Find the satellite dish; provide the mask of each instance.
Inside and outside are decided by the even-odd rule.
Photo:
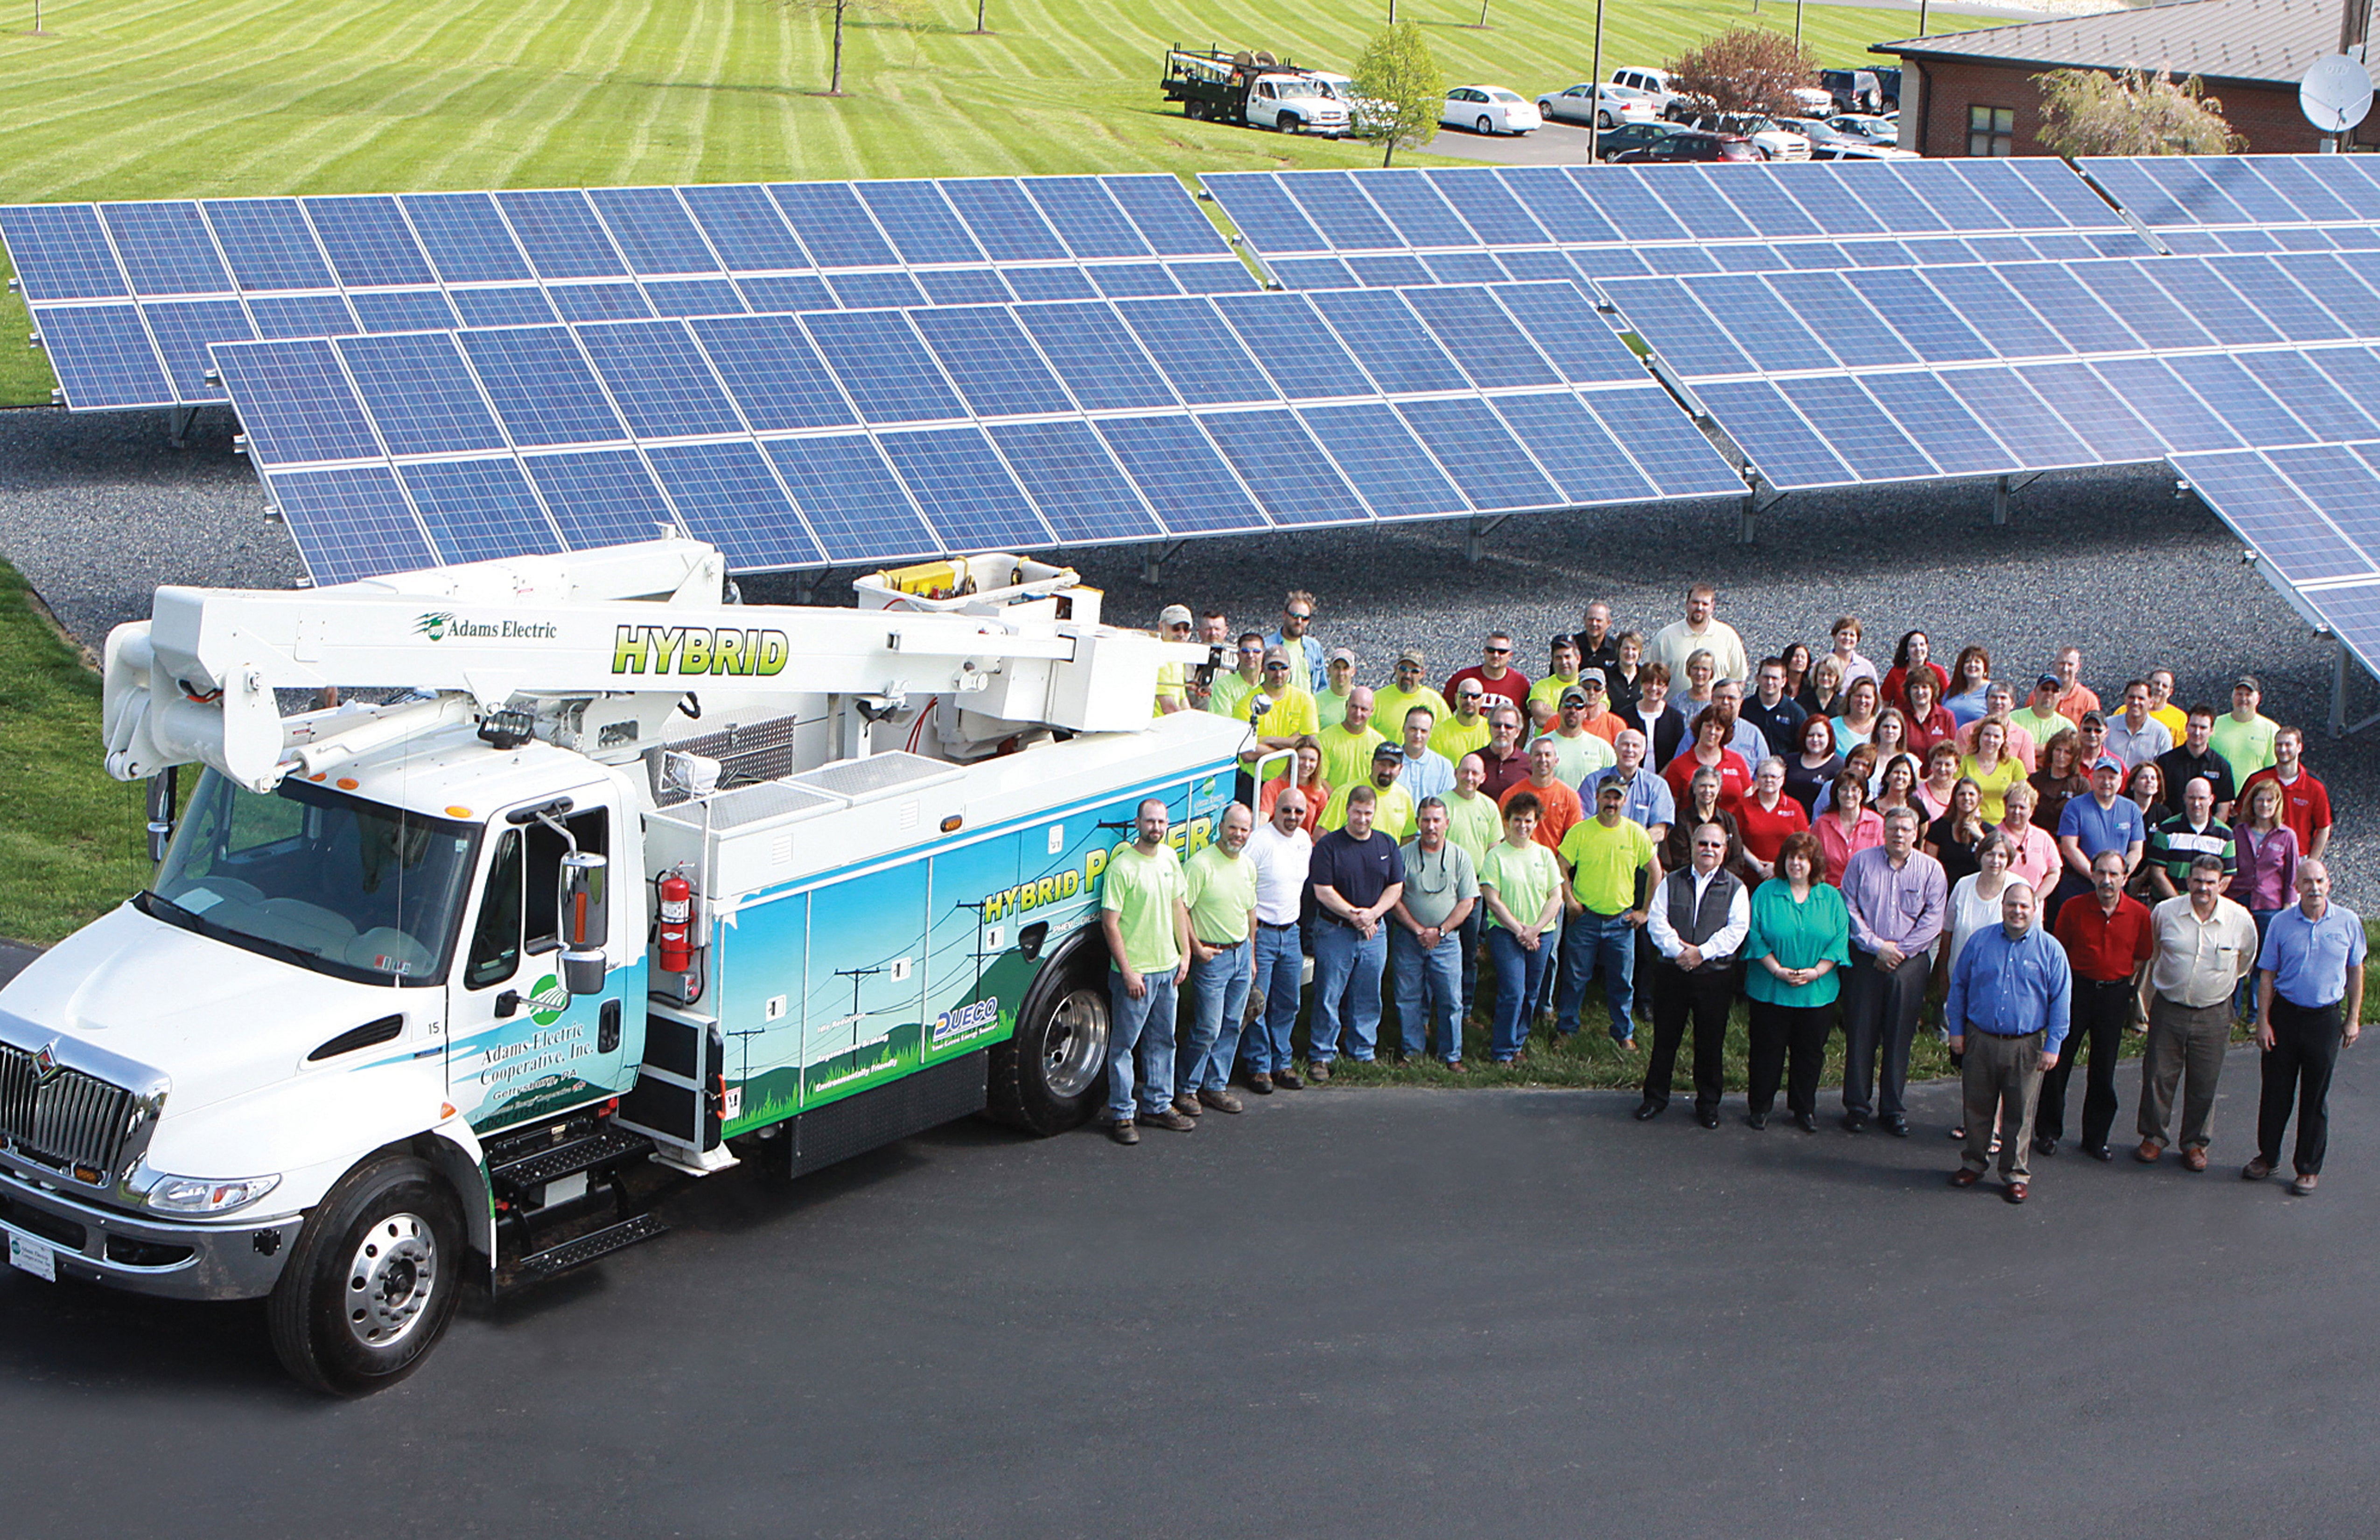
[[[2360,125],[2370,112],[2374,100],[2374,81],[2363,65],[2346,54],[2326,55],[2315,61],[2303,79],[2300,93],[2301,110],[2310,123],[2324,133],[2343,134]]]

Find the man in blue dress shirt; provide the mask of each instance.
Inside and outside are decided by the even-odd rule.
[[[2325,863],[2309,857],[2299,862],[2296,882],[2300,903],[2274,914],[2259,957],[2257,1040],[2263,1050],[2258,1155],[2242,1170],[2245,1180],[2264,1180],[2278,1166],[2281,1139],[2294,1106],[2298,1120],[2292,1193],[2307,1195],[2316,1187],[2326,1146],[2326,1098],[2337,1052],[2359,1038],[2366,940],[2360,916],[2329,901],[2330,881]]]
[[[1963,1055],[1964,1142],[1961,1169],[1949,1179],[1961,1190],[1979,1183],[1988,1168],[1988,1150],[1997,1121],[2001,1137],[2000,1167],[2006,1201],[2020,1205],[2027,1197],[2033,1123],[2042,1075],[2056,1063],[2069,1025],[2072,972],[2064,949],[2035,923],[2037,900],[2030,885],[2012,879],[2002,892],[2002,927],[1974,934],[1952,968],[1945,1007],[1951,1052]]]

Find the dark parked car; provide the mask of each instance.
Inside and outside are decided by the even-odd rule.
[[[1624,154],[1646,148],[1657,141],[1679,131],[1677,125],[1663,121],[1625,124],[1615,128],[1599,131],[1597,136],[1597,155],[1599,160],[1613,161]]]
[[[1742,162],[1759,163],[1763,158],[1757,149],[1745,137],[1697,130],[1679,130],[1667,135],[1643,148],[1613,157],[1620,164],[1663,164]]]

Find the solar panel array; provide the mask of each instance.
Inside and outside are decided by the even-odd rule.
[[[1176,177],[1152,175],[704,186],[15,206],[0,210],[0,228],[68,406],[80,410],[201,405],[225,399],[206,370],[212,342],[379,333],[510,324],[1249,290],[1258,285]]]
[[[647,538],[663,525],[719,545],[738,571],[850,564],[967,550],[1014,550],[1741,493],[1744,484],[1572,284],[1279,293],[631,321],[215,345],[212,352],[257,464],[316,581]]]
[[[2210,508],[2258,550],[2263,575],[2315,623],[2326,625],[2368,668],[2380,673],[2380,442],[2354,444],[2176,455],[2172,462]]]
[[[1957,162],[1878,161],[1729,165],[1467,168],[1205,174],[1199,178],[1273,275],[1290,288],[1407,285],[1436,282],[1841,269],[2146,254],[2149,250],[2119,213],[2058,160],[2034,159]]]
[[[2170,455],[2380,438],[2368,406],[2380,403],[2380,360],[2363,344],[2380,339],[2380,252],[2336,252],[2204,258],[2157,258],[1844,273],[1606,280],[1598,287],[1627,321],[1682,378],[1772,487],[1799,488],[2154,461]]]

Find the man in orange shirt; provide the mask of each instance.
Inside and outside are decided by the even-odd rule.
[[[1540,736],[1528,750],[1529,776],[1508,789],[1499,799],[1500,809],[1509,806],[1512,797],[1525,790],[1537,797],[1541,806],[1534,838],[1549,849],[1559,852],[1563,835],[1585,815],[1576,790],[1559,779],[1559,752],[1553,744]]]
[[[2102,710],[2100,698],[2079,680],[2082,654],[2078,647],[2070,645],[2061,649],[2055,657],[2052,671],[2059,682],[2060,692],[2056,704],[2056,711],[2070,721],[2079,722],[2083,712]]]
[[[1581,668],[1578,686],[1585,694],[1585,703],[1581,713],[1579,725],[1616,746],[1619,734],[1625,730],[1626,724],[1619,713],[1609,709],[1608,686],[1604,671],[1599,667],[1591,665]]]

